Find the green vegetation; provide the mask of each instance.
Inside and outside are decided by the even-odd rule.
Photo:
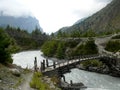
[[[23,80],[24,79],[20,77],[17,82],[13,87],[13,88],[17,88],[22,82]]]
[[[12,63],[11,54],[11,50],[10,45],[12,45],[12,39],[10,39],[10,37],[4,32],[2,28],[0,28],[0,63],[8,63],[6,62]]]
[[[52,32],[51,36],[54,37],[60,38],[69,37],[74,37],[72,38],[81,37],[93,37],[98,36],[93,30],[89,30],[85,32],[81,32],[80,30],[78,31],[79,30],[74,31],[67,33],[69,32],[64,32],[63,30],[63,33],[60,29],[56,35],[55,36]]]
[[[51,37],[56,38],[54,37],[59,38],[63,38],[70,37],[74,38],[85,37],[97,37],[101,36],[110,35],[117,33],[119,33],[120,31],[120,30],[112,30],[101,32],[103,31],[99,32],[99,33],[94,31],[90,29],[91,30],[88,30],[84,31],[84,32],[80,30],[76,30],[70,31],[68,32],[59,30],[57,34],[53,34],[52,32]]]
[[[98,36],[97,33],[96,34],[93,30],[89,30],[81,34],[81,37],[93,37]]]
[[[90,54],[97,54],[98,52],[97,47],[94,42],[94,40],[90,39],[92,40],[88,40],[85,44],[80,44],[82,45],[77,46],[79,43],[79,41],[73,40],[64,41],[54,40],[48,41],[43,44],[42,49],[44,55],[50,57],[55,57],[59,59],[63,59],[67,57],[68,58],[71,56],[87,55]]]
[[[31,87],[36,89],[39,90],[51,90],[49,86],[47,85],[49,84],[44,83],[42,80],[42,74],[39,72],[35,72],[30,83],[30,85]]]
[[[84,44],[82,44],[77,47],[73,53],[75,55],[83,55],[96,54],[98,53],[97,47],[94,42],[94,40],[89,40]]]
[[[45,42],[43,46],[42,47],[42,52],[43,52],[45,56],[52,57],[56,57],[60,59],[63,59],[65,56],[65,43],[63,42],[59,42],[56,40],[53,40]]]
[[[44,54],[45,55],[49,57],[51,57],[55,55],[58,45],[58,42],[54,40],[50,41],[48,41],[44,43],[42,47],[42,51]]]
[[[65,57],[65,43],[63,42],[59,42],[56,53],[56,57],[60,59],[64,59]]]
[[[10,27],[9,24],[5,29],[6,33],[12,38],[14,39],[17,44],[17,46],[18,44],[20,48],[21,46],[21,50],[35,49],[40,48],[43,43],[48,39],[48,36],[44,33],[42,33],[36,26],[36,29],[31,32],[33,33],[29,33],[25,30],[20,29],[19,27],[17,28]]]
[[[36,49],[40,48],[43,43],[48,39],[48,36],[44,33],[42,33],[36,26],[36,29],[31,33],[26,32],[28,31],[22,30],[19,28],[15,28],[11,27],[8,25],[7,27],[3,29],[4,28],[0,28],[0,63],[12,63],[11,54],[21,50]]]
[[[116,51],[120,50],[120,41],[109,41],[106,45],[105,49],[112,52],[118,52]]]
[[[89,61],[85,61],[81,63],[85,68],[90,67],[88,66],[96,67],[100,67],[104,64],[100,61],[98,60],[87,60]]]

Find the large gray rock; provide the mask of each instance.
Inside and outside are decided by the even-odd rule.
[[[13,73],[12,74],[18,77],[22,76],[21,75],[20,71],[19,70],[14,68],[15,69],[11,69],[9,70]]]

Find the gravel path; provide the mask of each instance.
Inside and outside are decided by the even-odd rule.
[[[111,40],[112,37],[117,35],[118,34],[113,34],[113,35],[99,38],[95,38],[95,43],[97,46],[100,54],[104,54],[103,53],[107,54],[112,55],[113,53],[105,50],[105,44],[110,40]]]
[[[20,90],[35,90],[31,88],[30,89],[29,83],[32,78],[33,73],[30,73],[26,75],[24,79],[25,79],[21,86],[20,85]]]

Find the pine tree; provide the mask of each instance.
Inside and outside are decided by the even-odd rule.
[[[7,34],[0,28],[0,63],[4,63],[8,62],[12,63],[12,61],[10,53],[9,46],[11,43],[11,41]]]

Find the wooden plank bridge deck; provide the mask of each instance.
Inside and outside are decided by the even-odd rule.
[[[104,55],[100,55],[99,54],[95,55],[85,55],[73,57],[71,58],[75,58],[71,60],[67,60],[63,62],[56,62],[58,61],[52,63],[54,64],[50,65],[49,64],[49,63],[47,59],[45,61],[44,59],[42,63],[41,61],[41,70],[42,72],[46,72],[54,70],[59,68],[66,67],[77,64],[80,64],[80,62],[90,60],[104,58],[105,57],[109,59],[111,58],[112,60],[113,56]]]

